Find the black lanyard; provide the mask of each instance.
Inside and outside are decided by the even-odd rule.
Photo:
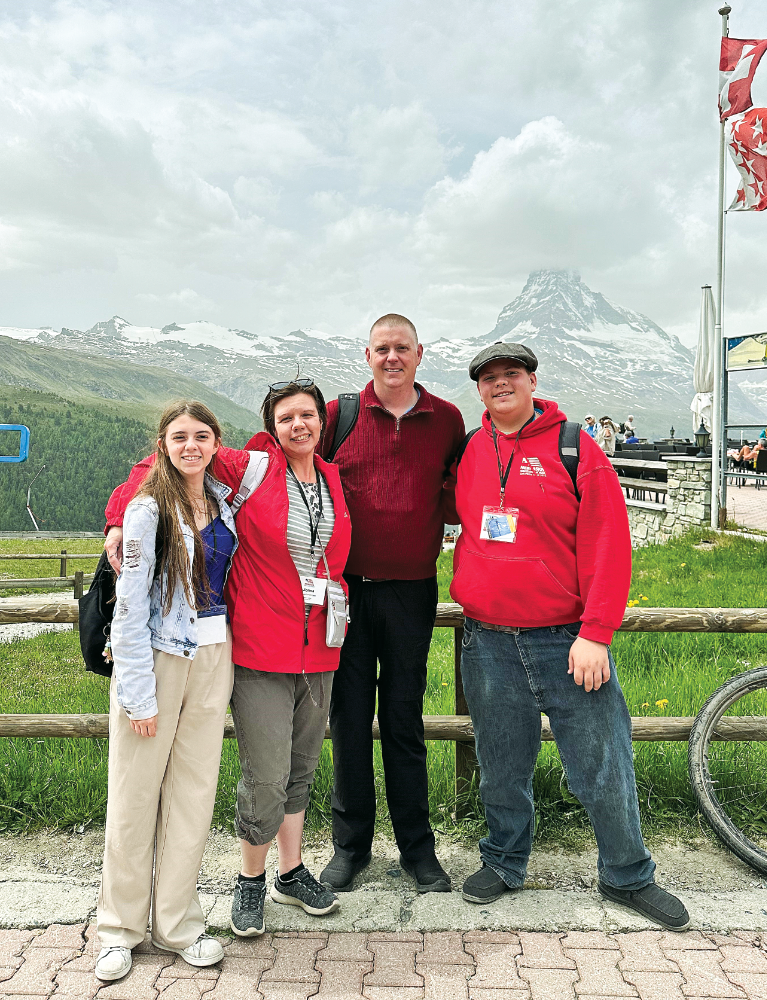
[[[319,533],[319,525],[320,521],[323,517],[322,484],[321,474],[317,473],[317,492],[319,504],[319,508],[316,520],[302,484],[297,478],[291,466],[288,463],[288,469],[298,487],[308,512],[309,516],[310,538],[310,553],[313,558],[316,544]]]
[[[499,507],[503,509],[504,505],[505,488],[511,469],[516,448],[522,430],[535,419],[536,413],[526,422],[517,434],[508,463],[504,472],[501,462],[495,425],[491,422],[492,433],[497,460],[500,484],[500,498]]]

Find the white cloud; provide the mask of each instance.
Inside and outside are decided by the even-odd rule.
[[[694,0],[681,0],[663,11],[628,0],[594,0],[587,11],[571,0],[534,0],[522,10],[500,0],[396,0],[378,6],[326,0],[277,5],[261,0],[224,4],[190,0],[116,5],[106,0],[32,0],[0,14],[0,324],[85,326],[116,312],[130,312],[132,321],[162,326],[184,307],[225,325],[279,334],[301,325],[357,332],[374,316],[393,307],[411,313],[427,336],[485,333],[534,267],[576,266],[590,285],[694,341],[700,284],[714,279],[717,129],[715,103],[719,18]],[[728,329],[762,328],[767,312],[765,214],[729,220]],[[743,0],[732,19],[733,35],[767,36],[767,10],[756,0]],[[753,93],[767,102],[767,68],[761,67]]]

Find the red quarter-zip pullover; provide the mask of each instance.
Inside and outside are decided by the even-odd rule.
[[[359,418],[355,427],[335,456],[352,522],[352,541],[346,572],[374,579],[416,580],[434,576],[442,540],[444,522],[455,523],[452,483],[445,489],[446,476],[465,433],[462,415],[454,405],[429,393],[419,383],[415,386],[420,395],[414,407],[400,418],[395,418],[377,398],[371,381],[362,392]],[[328,422],[321,445],[321,454],[326,455],[332,444],[338,417],[338,401],[328,402]]]

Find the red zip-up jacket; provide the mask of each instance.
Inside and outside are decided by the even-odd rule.
[[[374,579],[416,580],[435,576],[445,523],[456,523],[452,480],[445,481],[465,432],[462,415],[455,405],[430,393],[416,382],[419,398],[412,409],[397,419],[378,400],[372,380],[362,391],[358,422],[335,456],[353,524],[352,542],[346,572]],[[332,399],[327,406],[328,421],[319,450],[326,455],[332,445],[338,418],[338,401]]]
[[[333,671],[338,668],[340,648],[326,646],[327,608],[311,606],[305,635],[305,605],[297,570],[287,547],[288,498],[286,481],[287,463],[285,456],[270,434],[259,432],[248,443],[245,451],[221,447],[215,456],[210,471],[214,477],[235,491],[239,488],[251,449],[269,453],[269,464],[264,480],[242,506],[236,520],[239,545],[233,558],[225,593],[233,637],[233,660],[237,665],[268,672],[291,673]],[[325,551],[331,577],[347,588],[342,576],[351,541],[351,523],[344,498],[337,467],[315,456],[314,465],[326,478],[335,513],[334,529]],[[114,491],[106,508],[107,525],[121,525],[125,509],[143,481],[155,459],[152,455],[134,467],[127,482]],[[319,557],[317,576],[326,577],[324,561]]]
[[[554,402],[534,398],[534,406],[544,412],[517,434],[497,434],[500,456],[504,470],[516,443],[511,471],[506,485],[505,506],[520,509],[515,543],[479,539],[483,507],[499,505],[500,480],[489,415],[485,411],[481,428],[471,439],[457,468],[456,503],[462,531],[456,546],[451,594],[470,618],[498,625],[534,628],[582,621],[581,637],[609,644],[623,617],[631,581],[631,543],[625,499],[616,474],[606,456],[585,431],[581,432],[577,481],[580,503],[559,454],[559,426],[567,418]]]

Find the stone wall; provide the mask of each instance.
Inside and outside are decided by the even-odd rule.
[[[692,527],[706,527],[710,525],[712,467],[710,458],[699,459],[689,456],[670,456],[667,460],[668,473],[666,503],[661,504],[635,500],[626,500],[633,546],[637,547],[664,542],[673,536],[681,535]]]

